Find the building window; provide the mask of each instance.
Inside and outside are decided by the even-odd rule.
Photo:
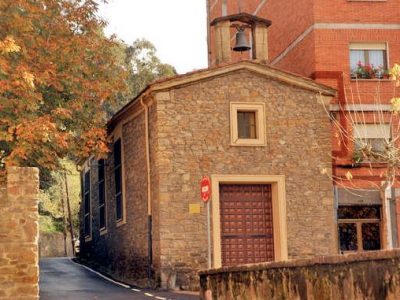
[[[357,252],[375,250],[381,249],[380,229],[381,211],[381,206],[377,205],[372,205],[370,206],[339,206],[338,211],[338,226],[339,246],[341,253],[351,252],[352,251]]]
[[[116,212],[116,217],[117,221],[119,221],[123,220],[123,198],[122,179],[123,181],[122,174],[122,169],[121,146],[121,139],[119,139],[114,142],[114,147],[113,151],[114,155],[114,168],[115,190]]]
[[[350,66],[352,79],[353,78],[369,79],[374,78],[384,78],[388,73],[387,69],[388,64],[387,59],[386,43],[369,44],[357,43],[351,43],[350,46]]]
[[[85,238],[91,237],[91,213],[90,192],[90,170],[89,170],[84,173],[84,234]]]
[[[99,225],[100,231],[104,231],[106,228],[106,212],[105,195],[106,197],[105,190],[105,161],[104,159],[100,159],[99,161],[98,159],[98,185],[99,205]]]
[[[257,137],[256,122],[256,112],[254,111],[238,111],[237,113],[238,125],[238,138],[241,139],[256,139]]]
[[[355,142],[355,151],[356,153],[364,149],[371,149],[371,152],[376,154],[383,153],[386,149],[391,140],[391,131],[390,124],[366,124],[354,124],[353,129],[354,138]]]
[[[231,139],[231,145],[238,146],[261,146],[265,145],[265,109],[263,103],[230,103],[230,117]]]

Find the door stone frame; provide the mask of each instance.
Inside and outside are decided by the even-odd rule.
[[[224,183],[231,184],[271,184],[272,200],[273,222],[274,246],[274,251],[275,261],[281,261],[288,260],[287,239],[286,201],[285,180],[285,175],[225,175],[216,174],[211,175],[212,191],[211,205],[212,209],[211,218],[212,225],[213,261],[213,268],[219,268],[222,266],[221,251],[221,240],[220,217],[220,203],[219,194],[220,196],[219,186]]]

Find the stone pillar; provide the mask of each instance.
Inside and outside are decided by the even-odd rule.
[[[230,21],[228,20],[226,21],[222,21],[215,25],[215,43],[216,59],[216,63],[217,65],[230,62],[231,60],[231,50]]]
[[[26,300],[39,299],[39,288],[38,284],[39,278],[38,255],[38,207],[39,185],[39,173],[37,168],[23,168],[11,167],[7,169],[7,183],[0,182],[0,209],[1,213],[0,224],[0,299],[22,299]]]
[[[267,63],[268,59],[268,43],[267,26],[266,26],[262,24],[255,24],[253,28],[253,33],[252,31],[253,39],[253,43],[252,47],[253,55],[253,59],[257,60],[262,63]]]

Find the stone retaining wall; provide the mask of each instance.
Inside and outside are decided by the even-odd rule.
[[[200,272],[201,299],[249,299],[253,300],[262,299],[310,299],[321,300],[330,299],[335,300],[400,299],[400,250],[392,250],[337,256],[319,257],[311,259],[297,260],[285,262],[269,263],[217,269]]]
[[[62,257],[66,256],[71,257],[73,256],[71,240],[69,233],[64,241],[64,235],[60,232],[54,232],[50,233],[44,232],[40,232],[39,243],[39,257]],[[65,252],[66,249],[66,254]]]
[[[0,180],[0,210],[1,214],[0,223],[0,299],[26,300],[39,299],[39,290],[38,281],[39,277],[38,256],[38,212],[39,174],[37,168],[19,168],[13,167],[7,169],[7,180]]]

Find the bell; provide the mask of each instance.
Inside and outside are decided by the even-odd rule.
[[[234,47],[233,46],[233,51],[241,52],[250,50],[251,48],[247,41],[246,36],[246,35],[243,29],[238,29],[237,33],[236,34],[236,43]]]

